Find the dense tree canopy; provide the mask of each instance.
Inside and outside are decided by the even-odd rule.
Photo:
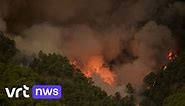
[[[144,94],[145,97],[146,95],[146,99],[142,101],[142,105],[147,106],[161,106],[165,98],[173,94],[178,90],[185,86],[185,52],[183,52],[175,59],[170,61],[166,69],[162,69],[157,73],[156,74],[152,72],[153,73],[148,74],[144,79],[145,84],[147,85],[145,90],[143,94]],[[181,94],[181,99],[178,100],[185,100]],[[174,97],[174,96],[173,96],[166,100],[168,100]],[[182,106],[180,105],[174,105],[177,106]],[[179,96],[178,93],[176,96]]]
[[[174,94],[166,98],[163,103],[163,106],[185,106],[185,88],[181,89]]]
[[[0,62],[4,62],[5,63],[10,62],[12,58],[16,53],[17,52],[19,51],[16,49],[14,40],[12,40],[7,37],[6,38],[2,32],[0,32]]]
[[[36,73],[34,72],[29,68],[21,67],[12,65],[8,65],[1,63],[0,64],[0,105],[5,106],[21,106],[32,103],[32,100],[30,99],[23,99],[25,98],[17,99],[8,99],[6,93],[4,89],[6,87],[11,88],[15,87],[19,87],[23,85],[24,84],[26,84],[28,86],[33,86],[36,82],[38,77]]]
[[[86,78],[81,72],[81,71],[70,64],[68,58],[61,55],[53,53],[54,54],[46,54],[41,51],[38,55],[33,61],[29,61],[23,58],[25,56],[20,56],[16,57],[16,54],[21,55],[15,47],[14,41],[0,34],[0,40],[3,39],[0,43],[0,89],[1,87],[0,94],[0,105],[5,106],[134,106],[134,100],[133,96],[121,97],[119,93],[117,93],[113,96],[108,96],[107,93],[100,88],[94,85],[93,81],[89,78]],[[63,91],[63,95],[61,99],[57,100],[35,100],[31,98],[27,99],[21,97],[21,99],[8,99],[4,89],[6,87],[10,88],[22,86],[24,84],[28,85],[31,89],[31,87],[36,84],[58,84],[62,86]],[[130,83],[127,89],[129,93],[133,93],[133,89]],[[20,59],[22,64],[12,63],[12,61],[20,61]],[[28,65],[24,65],[25,61],[30,64]],[[14,60],[11,59],[14,58]]]
[[[4,36],[0,32],[0,105],[5,106],[67,106],[127,106],[135,106],[135,100],[134,96],[135,90],[130,83],[127,84],[125,91],[129,94],[122,98],[118,92],[111,96],[107,95],[107,93],[100,88],[94,85],[92,79],[87,78],[83,75],[79,69],[70,64],[68,58],[59,54],[46,54],[42,52],[42,51],[38,53],[37,57],[30,60],[25,56],[20,53],[15,46],[15,42]],[[178,57],[173,60],[169,61],[166,69],[161,69],[156,73],[152,72],[146,76],[143,80],[145,84],[144,86],[144,90],[142,94],[144,98],[140,104],[142,106],[177,106],[181,106],[185,105],[185,57],[185,52],[182,52]],[[36,84],[58,84],[62,86],[63,91],[63,95],[61,99],[57,100],[52,100],[48,101],[44,100],[35,100],[31,98],[27,99],[22,97],[19,99],[8,99],[4,89],[6,87],[12,88],[13,87],[19,87],[23,85],[23,83],[31,87]]]

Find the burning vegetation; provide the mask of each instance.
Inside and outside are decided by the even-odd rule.
[[[86,64],[82,65],[84,66],[80,65],[81,64],[77,61],[74,61],[70,63],[72,64],[76,67],[79,68],[86,77],[91,77],[94,75],[92,74],[97,74],[103,81],[104,82],[110,85],[114,85],[115,83],[115,77],[116,77],[115,75],[108,66],[106,66],[101,57],[97,56],[92,56],[94,57],[90,57]]]
[[[174,60],[177,56],[176,52],[172,50],[168,52],[170,53],[167,54],[167,59],[170,61]]]
[[[153,72],[154,74],[158,73],[160,68],[168,71],[160,71],[161,72],[168,73],[169,64],[173,63],[179,56],[177,58],[177,52],[173,49],[177,45],[180,49],[185,47],[184,27],[185,7],[183,0],[156,0],[130,0],[25,0],[0,0],[0,29],[10,37],[15,40],[15,47],[23,54],[31,60],[41,51],[47,54],[52,53],[60,54],[67,57],[75,68],[79,68],[82,73],[85,77],[91,77],[95,85],[106,91],[107,95],[113,95],[117,92],[121,93],[117,95],[117,99],[128,94],[124,89],[129,82],[136,89],[136,100],[142,99],[139,94],[143,89],[144,84],[143,79],[149,73]],[[153,80],[151,84],[148,88],[148,90],[152,90],[161,81],[153,83]],[[9,60],[2,56],[1,58],[5,61]],[[4,48],[0,48],[4,52]]]
[[[166,55],[167,61],[173,61],[177,56],[177,52],[173,50],[170,50],[167,55],[167,57]],[[165,71],[167,69],[167,65],[164,65],[163,68]]]

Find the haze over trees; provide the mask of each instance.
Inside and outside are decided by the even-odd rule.
[[[15,45],[15,41],[8,38],[3,35],[3,33],[0,33],[0,95],[0,105],[3,106],[65,106],[120,106],[135,106],[135,99],[134,94],[135,90],[130,83],[127,84],[125,91],[129,94],[123,98],[118,92],[111,96],[107,95],[107,93],[100,88],[94,85],[92,79],[86,77],[81,73],[79,69],[70,64],[68,58],[59,54],[46,54],[41,51],[38,54],[37,58],[32,59],[32,62],[28,59],[16,49]],[[143,80],[145,84],[144,87],[145,88],[142,94],[144,97],[139,106],[181,106],[185,105],[185,61],[185,52],[181,52],[178,57],[173,60],[169,62],[166,69],[162,69],[155,73],[152,72],[146,76]],[[63,97],[59,100],[49,100],[51,101],[43,100],[35,100],[31,98],[27,99],[22,97],[19,99],[8,99],[4,89],[6,87],[18,87],[25,84],[31,87],[36,84],[58,84],[62,85],[63,91]]]
[[[69,60],[64,56],[55,53],[51,54],[46,54],[41,51],[38,53],[38,57],[30,61],[16,49],[14,41],[4,36],[3,33],[0,33],[0,41],[1,39],[0,46],[0,105],[3,106],[75,106],[130,106],[134,106],[134,99],[132,95],[134,91],[130,83],[127,88],[129,94],[131,95],[122,98],[118,92],[113,96],[110,96],[104,91],[100,88],[94,85],[92,79],[85,77],[79,70],[69,63]],[[18,99],[13,98],[11,99],[8,98],[4,89],[6,87],[12,88],[13,87],[19,87],[23,85],[24,83],[31,88],[34,84],[61,84],[63,91],[63,95],[61,99],[57,100],[35,100],[31,98],[27,99],[21,97]],[[29,65],[24,65],[24,63],[29,63]]]
[[[183,106],[185,102],[184,92],[185,82],[185,52],[181,52],[178,57],[173,60],[171,60],[167,66],[167,68],[159,70],[156,74],[152,72],[145,77],[144,79],[145,85],[146,83],[146,88],[143,94],[146,98],[142,101],[142,106],[162,106],[160,105],[169,106]]]

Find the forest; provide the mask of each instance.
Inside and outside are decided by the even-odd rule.
[[[185,0],[0,0],[0,106],[185,106]],[[61,85],[62,89],[62,97],[59,99],[43,100],[34,99],[32,92],[34,85]],[[30,98],[25,98],[23,92],[18,93],[20,97],[16,98],[15,94],[13,98],[8,98],[7,89],[16,92],[18,88],[24,88],[23,84],[30,88],[28,91]]]
[[[33,59],[32,61],[28,58],[23,55],[15,46],[15,41],[5,37],[2,32],[0,35],[0,89],[1,87],[0,94],[0,105],[3,106],[75,106],[90,106],[135,106],[133,94],[135,92],[130,83],[125,90],[130,94],[125,97],[121,97],[119,93],[115,93],[115,95],[111,96],[107,95],[107,93],[100,88],[94,85],[92,79],[85,77],[79,70],[69,63],[69,60],[64,56],[55,53],[51,54],[46,54],[41,51],[38,53],[38,57]],[[31,86],[38,84],[60,84],[63,89],[63,97],[59,100],[35,100],[31,98],[27,99],[23,98],[16,99],[12,98],[12,99],[8,98],[5,92],[4,87],[18,87],[24,84]]]
[[[91,78],[87,78],[82,74],[80,70],[74,66],[69,62],[68,58],[59,54],[47,54],[40,51],[37,56],[33,58],[27,57],[20,52],[15,46],[15,41],[7,37],[1,32],[0,35],[0,89],[0,105],[3,106],[75,106],[93,106],[184,106],[185,104],[185,60],[185,52],[182,52],[175,58],[168,63],[166,69],[162,68],[156,73],[152,72],[146,76],[143,80],[145,84],[143,92],[142,91],[141,95],[144,99],[139,103],[136,102],[134,95],[135,90],[129,82],[127,85],[125,91],[128,94],[124,97],[120,97],[122,96],[118,92],[113,95],[109,95],[103,90],[99,87],[95,86]],[[28,99],[23,98],[19,99],[11,99],[7,98],[4,88],[7,87],[16,87],[21,85],[24,84],[31,86],[35,84],[60,84],[63,88],[63,97],[59,100],[35,100],[30,98]]]

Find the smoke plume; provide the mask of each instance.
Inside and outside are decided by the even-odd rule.
[[[182,17],[184,17],[184,2],[176,2],[173,0],[151,0],[95,0],[92,1],[88,0],[29,0],[0,0],[1,4],[0,5],[0,30],[7,31],[16,41],[16,46],[24,53],[28,55],[36,54],[41,50],[47,53],[59,53],[68,57],[72,61],[77,62],[78,67],[80,67],[84,73],[90,74],[96,84],[104,89],[110,94],[112,94],[118,91],[125,96],[124,87],[129,81],[136,89],[140,89],[143,83],[142,81],[145,75],[152,71],[156,71],[159,67],[165,63],[165,56],[169,50],[175,47],[174,31],[169,27],[167,23],[171,22],[170,17],[178,14]],[[113,84],[109,85],[102,80],[114,78]],[[89,73],[89,68],[93,72]]]

